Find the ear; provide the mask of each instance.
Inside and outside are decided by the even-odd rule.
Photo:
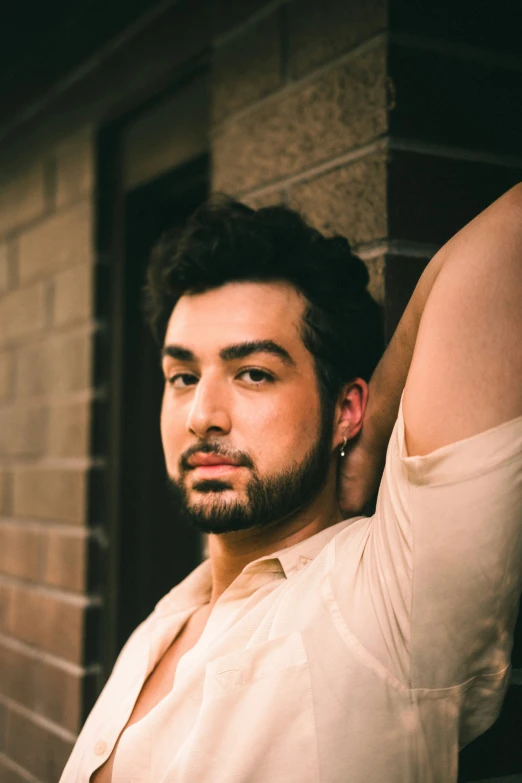
[[[360,378],[357,378],[344,386],[338,398],[335,409],[332,448],[334,449],[343,443],[345,437],[349,441],[355,437],[361,429],[368,400],[369,388],[367,382]]]

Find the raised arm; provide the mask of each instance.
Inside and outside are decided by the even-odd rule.
[[[407,450],[410,456],[426,454],[441,446],[465,438],[522,414],[522,185],[517,185],[501,197],[454,236],[434,257],[424,271],[385,352],[370,381],[368,406],[357,445],[341,467],[340,502],[346,514],[357,513],[375,493],[381,477],[388,443],[397,415],[402,391]]]

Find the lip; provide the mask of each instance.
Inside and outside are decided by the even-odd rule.
[[[190,457],[188,461],[189,465],[194,468],[207,467],[239,467],[239,465],[233,460],[224,456],[216,454],[209,454],[199,453]]]

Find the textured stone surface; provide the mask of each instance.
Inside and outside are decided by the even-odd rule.
[[[82,650],[84,609],[79,605],[67,602],[57,596],[31,589],[15,587],[13,591],[12,626],[12,635],[20,640],[37,646],[46,651],[75,663],[81,663]]]
[[[368,286],[368,290],[377,303],[383,306],[385,301],[385,271],[386,267],[385,256],[383,255],[367,259],[363,259],[369,272],[370,278]]]
[[[286,199],[285,193],[281,191],[272,191],[268,193],[254,196],[247,196],[242,199],[242,202],[254,209],[259,209],[271,206],[278,206],[284,204]]]
[[[82,265],[67,270],[57,275],[54,281],[53,323],[59,326],[67,325],[84,321],[91,317],[93,304],[93,267],[89,265]]]
[[[18,649],[14,650],[0,642],[0,690],[4,695],[29,708],[34,707],[38,678],[41,665],[33,656],[25,654]]]
[[[86,479],[85,472],[81,470],[64,470],[33,467],[18,467],[14,469],[13,486],[13,516],[41,519],[46,519],[81,524],[85,522],[86,502]]]
[[[9,286],[9,269],[8,262],[9,264],[8,253],[8,245],[3,243],[0,247],[0,294],[5,292]]]
[[[0,454],[15,456],[35,456],[44,452],[45,444],[47,417],[47,411],[40,407],[15,407],[0,408]]]
[[[519,181],[521,173],[514,168],[401,151],[395,151],[390,154],[388,191],[389,207],[389,238],[441,245],[503,193]]]
[[[91,371],[92,337],[87,334],[65,334],[50,340],[33,344],[18,350],[15,359],[15,389],[17,394],[34,394],[54,392],[70,392],[89,388],[91,383]]]
[[[298,77],[312,69],[344,53],[386,28],[387,24],[387,2],[382,0],[324,0],[319,4],[316,0],[294,0],[288,4],[289,34],[289,60],[291,75]]]
[[[56,174],[56,203],[58,208],[68,205],[91,193],[93,185],[94,158],[93,133],[88,129],[68,139],[55,150]]]
[[[86,574],[87,537],[67,534],[55,530],[46,532],[45,537],[43,576],[43,581],[47,584],[73,591],[81,591],[85,589]]]
[[[89,450],[90,405],[86,402],[68,405],[52,406],[49,410],[49,416],[47,446],[47,454],[54,457],[74,457],[89,456]]]
[[[65,740],[42,726],[33,722],[27,717],[8,709],[6,721],[6,749],[7,755],[22,767],[44,783],[50,783],[58,781],[72,749],[73,743]]]
[[[393,136],[458,147],[483,152],[495,152],[512,155],[522,160],[521,140],[522,136],[522,71],[491,65],[478,59],[452,56],[418,48],[390,45],[389,74],[395,89],[395,107],[390,115],[390,131]],[[433,104],[436,95],[436,110]]]
[[[20,525],[5,523],[0,523],[0,572],[10,575],[30,580],[38,579],[41,569],[41,551],[42,547],[41,534],[37,531],[26,528]]]
[[[84,201],[43,221],[21,235],[19,243],[19,275],[22,282],[51,275],[56,271],[67,267],[92,262],[92,211],[89,201]]]
[[[0,468],[0,515],[7,515],[11,509],[11,487],[12,475],[6,470]]]
[[[214,188],[232,193],[242,193],[268,182],[276,181],[318,163],[329,160],[373,139],[387,130],[387,115],[385,95],[386,58],[384,47],[377,47],[336,67],[323,72],[315,79],[290,90],[285,90],[275,98],[217,129],[214,138]]]
[[[13,601],[14,587],[0,584],[0,631],[6,633],[10,633],[13,620]]]
[[[270,15],[261,19],[258,23],[247,28],[240,34],[230,39],[216,50],[213,60],[213,119],[216,124],[234,112],[263,97],[278,88],[281,82],[282,65],[281,60],[281,50],[280,11],[278,10]]]
[[[12,393],[13,377],[13,358],[11,352],[0,352],[0,400],[4,400],[10,397]]]
[[[43,214],[45,209],[44,178],[44,170],[42,164],[36,164],[31,167],[23,167],[0,184],[0,235],[31,221]]]
[[[345,237],[354,245],[386,238],[387,234],[386,171],[386,151],[378,151],[309,180],[297,184],[290,188],[289,197],[289,205],[297,209],[317,228],[328,235],[339,234]]]
[[[82,691],[82,683],[83,679],[81,675],[66,671],[50,664],[44,662],[42,669],[36,701],[37,710],[57,724],[75,733],[79,729]]]
[[[37,333],[43,329],[46,319],[46,301],[44,284],[40,283],[2,295],[0,299],[0,345]]]

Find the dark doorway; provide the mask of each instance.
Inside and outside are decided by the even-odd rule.
[[[116,649],[117,653],[137,625],[148,616],[159,599],[189,574],[202,559],[200,533],[176,521],[174,508],[167,495],[165,467],[160,435],[159,418],[163,386],[158,347],[144,322],[142,311],[142,295],[151,248],[166,229],[182,225],[188,217],[208,196],[209,159],[205,156],[132,191],[126,196],[124,214],[125,236],[125,255],[121,397],[121,434],[119,464],[119,535],[117,565]]]

